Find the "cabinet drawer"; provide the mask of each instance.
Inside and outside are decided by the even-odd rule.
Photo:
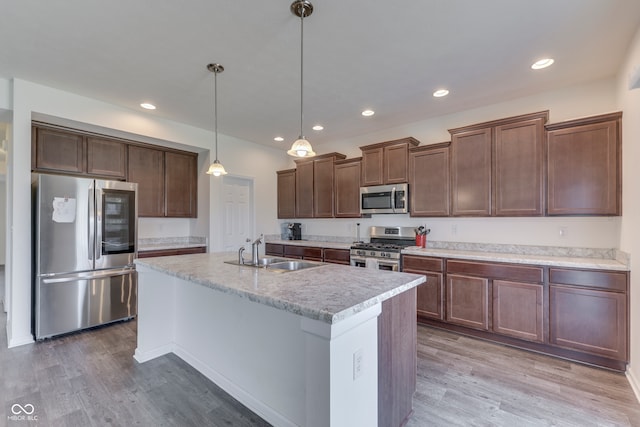
[[[324,261],[327,262],[349,265],[350,263],[350,251],[345,249],[324,248]]]
[[[424,271],[443,272],[443,259],[437,258],[425,257],[419,256],[403,255],[402,260],[402,267],[403,271],[411,269],[412,270]]]
[[[265,245],[265,254],[268,255],[279,256],[283,256],[284,254],[284,245],[281,244],[267,243]]]
[[[447,273],[453,273],[478,276],[497,279],[543,283],[543,268],[539,267],[519,265],[475,262],[452,260],[447,260]]]
[[[549,272],[549,283],[581,286],[613,290],[623,292],[627,291],[628,274],[625,272],[599,271],[592,271],[565,269],[551,268]]]
[[[295,246],[293,245],[285,245],[284,250],[284,256],[287,257],[310,259],[322,261],[323,256],[322,253],[322,248],[318,247]]]

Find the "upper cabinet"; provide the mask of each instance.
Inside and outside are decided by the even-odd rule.
[[[296,177],[296,169],[288,169],[290,170],[277,171],[277,215],[278,219],[291,219],[296,217],[295,211]]]
[[[450,160],[450,142],[411,148],[409,150],[409,190],[410,200],[409,207],[411,216],[420,216],[429,217],[448,216],[450,212],[449,168]]]
[[[408,183],[408,159],[409,147],[413,147],[418,145],[419,141],[411,137],[359,147],[362,151],[362,159],[361,186],[368,186],[401,183]]]
[[[335,184],[335,217],[346,218],[360,218],[360,193],[361,163],[362,157],[352,159],[336,161],[334,166]]]
[[[305,159],[295,160],[297,166],[295,174],[295,208],[296,218],[329,218],[334,217],[334,162],[345,158],[345,155],[338,153],[329,153],[323,155],[317,156],[311,159]]]
[[[544,212],[544,161],[544,124],[548,118],[548,111],[541,112],[488,122],[451,130],[451,194],[452,216],[542,216]]]
[[[609,114],[552,124],[545,126],[548,132],[547,151],[548,175],[548,215],[621,215],[621,126],[622,112]]]
[[[33,172],[56,173],[86,176],[105,179],[122,180],[138,183],[138,214],[142,217],[197,217],[197,154],[184,151],[169,149],[77,130],[68,129],[42,123],[34,122],[32,129],[32,168]]]

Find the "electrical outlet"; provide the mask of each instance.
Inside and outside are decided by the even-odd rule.
[[[458,231],[456,223],[455,225],[454,223],[451,227],[451,233],[453,236],[457,235],[457,231]]]
[[[559,229],[559,237],[562,238],[566,238],[568,233],[568,227],[566,226],[560,226]]]
[[[361,349],[357,349],[353,354],[353,380],[355,380],[362,375],[363,365],[363,350]]]

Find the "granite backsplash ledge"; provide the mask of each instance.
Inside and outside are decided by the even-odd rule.
[[[183,248],[203,246],[208,246],[207,237],[191,236],[178,236],[174,237],[146,238],[138,238],[138,251],[164,249]]]

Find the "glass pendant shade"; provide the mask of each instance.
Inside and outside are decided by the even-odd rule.
[[[226,175],[227,173],[224,168],[222,164],[216,159],[210,166],[206,173],[212,175],[216,176]]]
[[[305,139],[301,136],[300,138],[293,143],[291,149],[287,151],[287,154],[297,157],[312,157],[316,155],[312,148],[311,144]]]

